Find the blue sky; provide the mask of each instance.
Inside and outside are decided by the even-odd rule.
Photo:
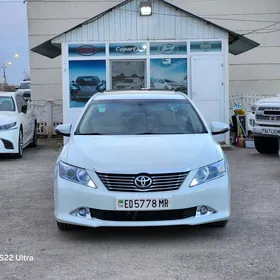
[[[8,83],[13,84],[19,84],[23,78],[23,72],[28,71],[29,61],[28,33],[26,5],[22,1],[14,0],[0,0],[0,64],[4,63],[7,65],[10,60],[13,64],[6,69],[7,73],[7,79]],[[1,68],[0,71],[0,81],[3,82],[3,73]],[[17,60],[14,56],[17,52],[20,56]]]

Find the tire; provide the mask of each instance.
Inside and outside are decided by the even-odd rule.
[[[279,150],[279,147],[278,138],[274,138],[258,137],[254,137],[254,142],[256,150],[261,154],[278,154]]]
[[[224,220],[222,221],[221,221],[213,223],[208,224],[209,227],[213,227],[220,228],[226,227],[226,226],[228,222],[228,220]]]
[[[18,147],[18,153],[17,153],[13,156],[18,159],[22,158],[23,154],[23,134],[22,129],[21,127],[19,132]]]
[[[35,122],[33,135],[33,139],[31,145],[30,143],[30,147],[37,147],[37,123]]]
[[[57,226],[59,230],[64,231],[65,231],[73,229],[74,226],[69,224],[61,223],[57,221]]]

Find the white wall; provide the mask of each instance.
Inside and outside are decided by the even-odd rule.
[[[112,7],[122,1],[112,0],[105,1],[101,0],[94,0],[88,1],[78,0],[63,1],[59,0],[45,1],[37,1],[29,0],[27,5],[29,34],[29,41],[30,49],[54,37],[96,15]],[[30,72],[32,95],[32,100],[58,99],[62,99],[62,80],[61,57],[50,59],[30,51]]]
[[[257,48],[238,56],[230,55],[229,59],[230,65],[230,94],[249,93],[267,95],[274,95],[280,92],[280,24],[271,27],[246,36],[251,39],[255,40],[262,45]],[[203,17],[207,17],[209,20],[241,34],[247,33],[256,29],[265,27],[276,22],[280,22],[280,0],[172,0],[168,2],[181,6],[191,12]],[[270,32],[276,30],[279,32]]]
[[[253,93],[265,95],[273,95],[280,92],[280,31],[266,34],[262,32],[272,31],[280,29],[280,24],[247,36],[261,43],[261,46],[247,53],[237,56],[230,55],[230,94],[247,93]],[[261,21],[280,21],[280,0],[172,0],[168,1],[177,5],[195,14],[205,17],[209,20],[240,33],[246,33],[273,23],[274,22],[258,22]],[[28,7],[29,41],[31,48],[67,30],[113,6],[122,1],[82,0],[72,0],[68,1],[54,0],[47,2],[43,2],[28,0]],[[61,57],[52,60],[36,54],[30,53],[30,67],[33,99],[62,99],[61,73]]]

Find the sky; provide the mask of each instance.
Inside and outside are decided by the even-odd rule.
[[[7,81],[10,84],[19,84],[24,76],[23,72],[25,71],[28,72],[29,60],[28,32],[27,21],[27,17],[26,4],[23,4],[23,1],[19,0],[0,0],[0,61],[1,67],[4,62],[7,67],[6,71]],[[0,82],[3,82],[3,72],[0,67]],[[9,61],[12,62],[12,66],[7,66]],[[14,58],[15,54],[19,54],[19,58]]]

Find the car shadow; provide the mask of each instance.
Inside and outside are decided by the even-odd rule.
[[[95,242],[99,243],[106,242],[122,244],[139,242],[145,245],[150,244],[148,245],[154,244],[159,242],[164,243],[176,240],[176,241],[184,239],[185,240],[197,242],[198,239],[202,241],[207,240],[207,237],[216,239],[224,236],[228,236],[229,231],[228,228],[213,228],[206,225],[202,225],[198,226],[169,226],[159,227],[125,227],[117,228],[119,227],[107,228],[109,227],[98,228],[76,227],[69,231],[59,232],[63,237],[63,242],[75,241],[81,243],[90,243]]]

